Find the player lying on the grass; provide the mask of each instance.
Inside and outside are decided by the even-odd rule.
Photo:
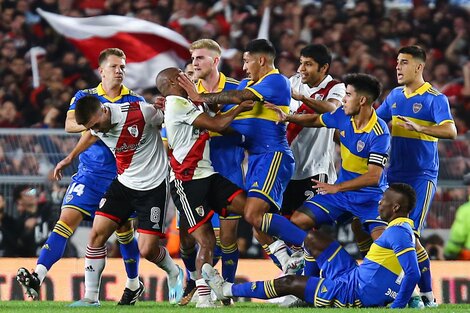
[[[139,237],[138,242],[139,250],[142,256],[168,273],[169,298],[171,303],[177,303],[182,297],[183,272],[173,261],[166,248],[159,245],[159,237],[165,237],[165,219],[167,207],[168,184],[168,161],[159,132],[159,128],[163,121],[163,112],[144,102],[130,102],[111,105],[103,104],[95,97],[86,96],[77,101],[75,116],[78,124],[85,126],[88,130],[70,154],[54,168],[54,178],[61,179],[63,169],[70,164],[72,160],[99,138],[109,147],[116,157],[118,176],[112,183],[102,200],[96,214],[87,247],[85,262],[85,297],[71,306],[98,306],[99,283],[105,266],[107,253],[106,242],[115,230],[130,217],[133,212],[137,212]]]
[[[325,278],[288,275],[274,280],[233,284],[225,282],[213,267],[208,264],[203,265],[203,276],[220,300],[230,297],[242,297],[268,299],[292,294],[318,307],[374,307],[385,306],[391,303],[391,308],[404,308],[409,300],[420,275],[415,248],[415,238],[413,232],[413,222],[407,216],[416,203],[416,195],[412,187],[406,184],[395,183],[391,185],[385,192],[379,203],[379,214],[382,219],[389,222],[389,225],[379,238],[373,243],[369,252],[361,265],[357,265],[356,261],[343,249],[339,243],[320,231],[310,232],[305,240],[304,245],[310,254],[316,258]]]

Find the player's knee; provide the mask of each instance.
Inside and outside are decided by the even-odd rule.
[[[262,218],[262,214],[259,213],[259,212],[251,210],[247,210],[244,214],[244,219],[251,225],[256,228],[261,228]]]

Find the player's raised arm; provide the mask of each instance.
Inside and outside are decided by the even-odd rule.
[[[70,165],[75,158],[81,153],[87,149],[97,141],[99,138],[92,135],[90,129],[82,135],[79,141],[72,151],[62,160],[57,164],[54,170],[53,175],[56,180],[61,180],[62,176],[62,172],[66,167]]]

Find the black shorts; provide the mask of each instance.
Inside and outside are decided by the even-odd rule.
[[[144,191],[140,191],[128,188],[115,179],[112,183],[100,202],[96,215],[102,215],[120,224],[126,222],[131,215],[136,211],[138,222],[138,232],[148,234],[153,234],[162,238],[165,237],[165,221],[168,199],[168,183],[166,179],[157,187],[153,189]]]
[[[283,201],[281,211],[281,215],[290,218],[294,212],[296,210],[302,205],[304,201],[311,199],[318,192],[313,187],[312,179],[318,180],[322,182],[327,182],[329,177],[325,174],[320,174],[315,176],[300,180],[292,180],[289,182],[283,195]]]
[[[180,214],[180,228],[187,229],[190,234],[201,225],[209,221],[215,211],[220,215],[224,217],[228,215],[227,207],[237,195],[244,191],[218,173],[217,173],[208,177],[189,181],[183,181],[176,179],[171,182],[171,194],[174,202]]]

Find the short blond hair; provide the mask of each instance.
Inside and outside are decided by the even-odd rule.
[[[206,49],[215,52],[219,57],[222,53],[220,45],[215,41],[211,39],[201,39],[196,41],[195,41],[190,45],[189,50],[191,52],[197,49]]]

